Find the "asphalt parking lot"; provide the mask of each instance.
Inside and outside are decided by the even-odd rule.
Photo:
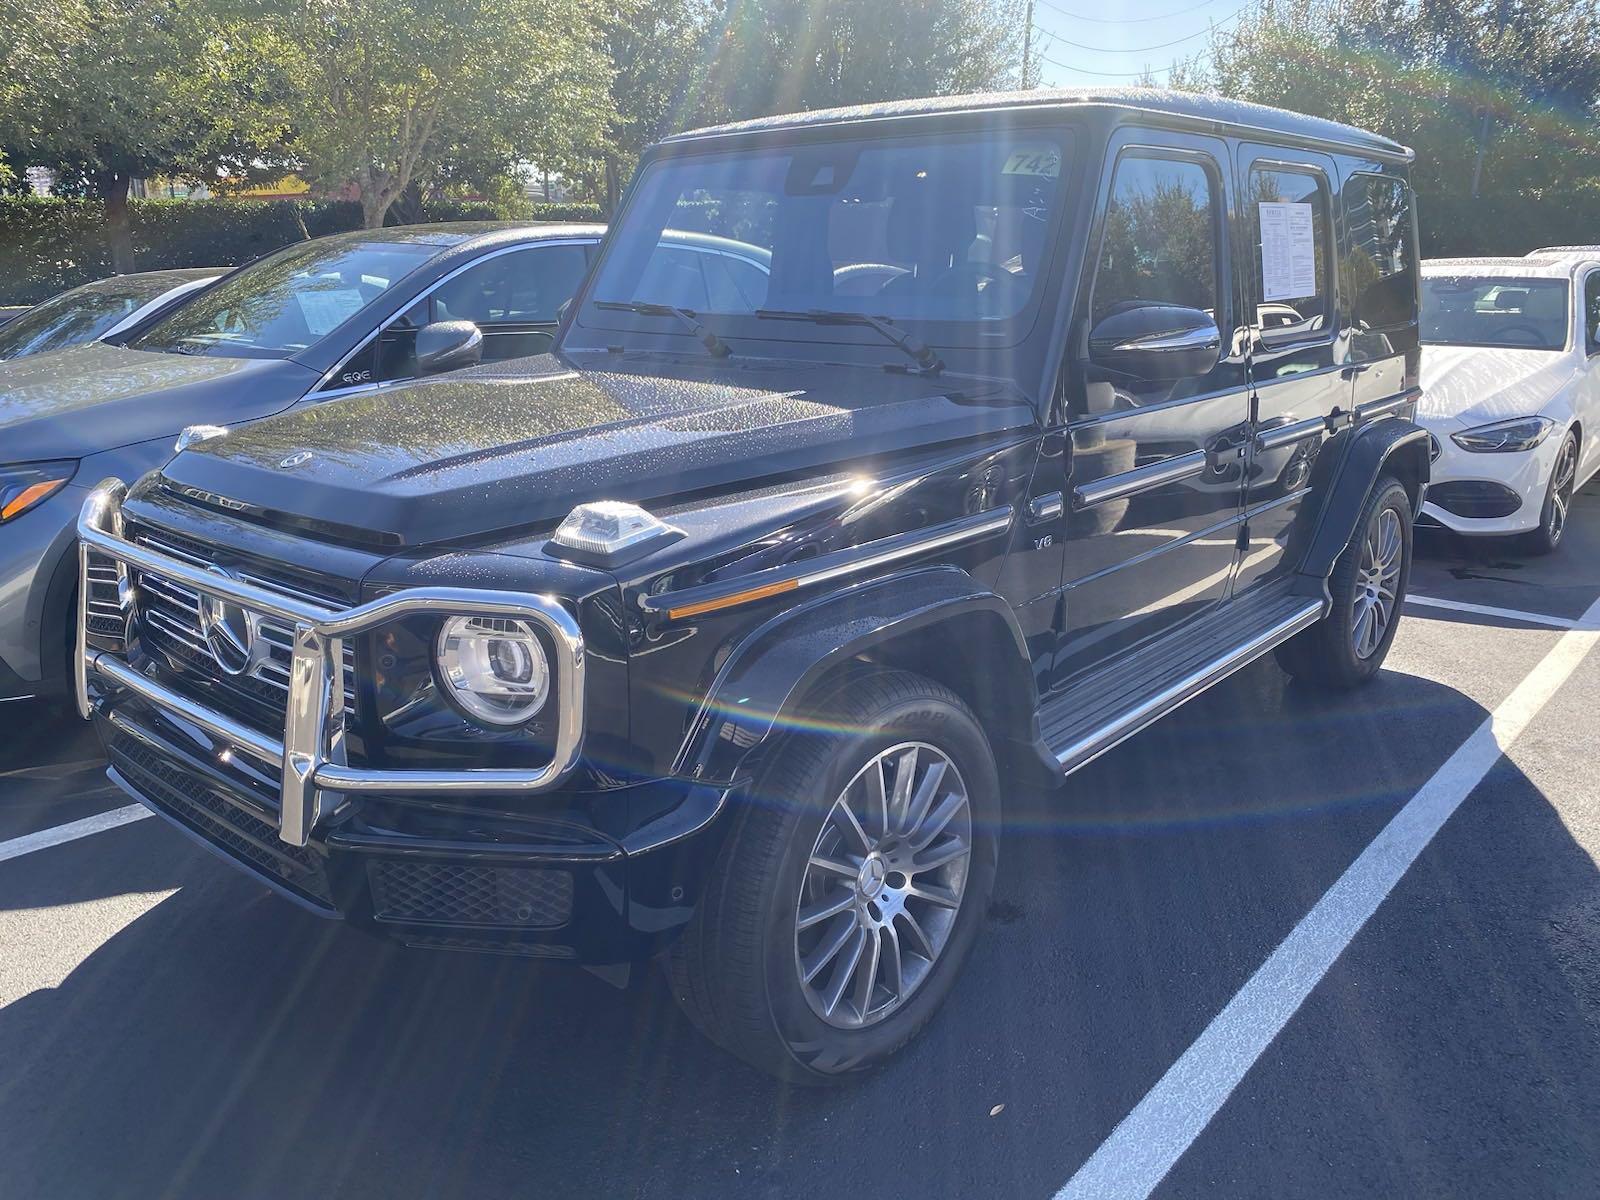
[[[1330,697],[1291,686],[1270,661],[1257,664],[1046,794],[1011,796],[1000,893],[961,984],[929,1032],[885,1070],[839,1091],[785,1090],[698,1040],[652,973],[624,993],[581,971],[389,947],[295,909],[151,819],[59,840],[128,802],[104,782],[87,729],[21,704],[0,709],[0,1197],[801,1196],[1157,1195],[1162,1197],[1593,1196],[1600,1193],[1600,661],[1589,626],[1600,602],[1600,485],[1577,501],[1566,547],[1546,561],[1441,536],[1423,538],[1411,585],[1413,602],[1381,679],[1358,694]]]

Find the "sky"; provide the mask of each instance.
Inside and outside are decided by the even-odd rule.
[[[1246,0],[1033,0],[1033,51],[1041,57],[1042,83],[1047,86],[1128,85],[1148,65],[1157,83],[1162,83],[1174,58],[1186,59],[1209,46],[1208,32],[1213,26],[1230,27]]]

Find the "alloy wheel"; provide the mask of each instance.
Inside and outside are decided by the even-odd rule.
[[[851,780],[831,806],[809,856],[796,907],[795,964],[803,994],[816,1016],[839,1029],[873,1025],[901,1008],[928,978],[950,939],[963,900],[973,844],[972,811],[966,786],[949,755],[927,743],[902,743],[876,754]]]
[[[1396,611],[1404,545],[1400,516],[1392,507],[1378,509],[1369,522],[1363,538],[1361,564],[1356,578],[1351,623],[1352,646],[1358,658],[1369,659],[1382,644]]]
[[[1550,509],[1548,517],[1548,541],[1552,548],[1559,542],[1563,534],[1574,487],[1577,458],[1577,442],[1570,434],[1564,441],[1552,473],[1550,489]]]

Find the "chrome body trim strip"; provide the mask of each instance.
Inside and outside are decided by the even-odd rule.
[[[1131,339],[1114,347],[1116,352],[1138,352],[1162,354],[1201,349],[1220,348],[1221,342],[1219,331],[1213,329],[1195,329],[1173,334],[1154,334]]]
[[[576,765],[582,748],[585,686],[585,647],[576,619],[554,597],[500,591],[439,587],[407,589],[342,611],[304,602],[127,541],[121,535],[120,506],[127,489],[119,480],[106,480],[89,495],[80,514],[80,597],[75,670],[80,714],[90,717],[89,677],[92,673],[188,720],[223,741],[282,771],[278,836],[287,843],[304,847],[343,791],[413,794],[540,791],[555,785]],[[555,647],[555,737],[550,763],[537,769],[393,770],[349,766],[342,747],[346,713],[343,686],[344,639],[414,613],[513,617],[537,624]],[[195,590],[292,623],[294,639],[283,742],[276,741],[136,671],[107,651],[91,650],[87,643],[88,562],[91,551],[143,570],[151,570]]]
[[[1073,502],[1076,509],[1088,508],[1203,474],[1209,464],[1205,450],[1198,450],[1078,486],[1073,489]]]
[[[1354,413],[1357,422],[1374,419],[1391,414],[1411,402],[1421,397],[1421,387],[1413,387],[1389,397],[1358,406]]]
[[[1259,434],[1255,440],[1258,451],[1270,451],[1300,442],[1327,432],[1327,422],[1325,417],[1318,416],[1270,428]]]
[[[795,566],[779,566],[722,581],[639,598],[639,604],[646,612],[658,613],[790,582],[799,588],[867,571],[911,557],[986,537],[1007,529],[1011,525],[1015,512],[1008,504],[919,530],[899,534],[824,554]]]
[[[1328,602],[1322,599],[1308,599],[1302,609],[1248,641],[1205,664],[1094,731],[1081,737],[1055,754],[1059,764],[1070,773],[1110,750],[1156,720],[1180,702],[1191,698],[1245,666],[1276,646],[1322,618]]]

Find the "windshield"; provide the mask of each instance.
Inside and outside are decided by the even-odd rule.
[[[341,239],[335,242],[309,242],[271,256],[226,279],[151,328],[129,345],[142,350],[234,357],[282,358],[306,349],[349,318],[372,304],[400,279],[440,250],[434,245],[372,242],[352,244]]]
[[[1425,276],[1422,280],[1421,307],[1421,340],[1426,344],[1561,350],[1566,345],[1569,321],[1567,281],[1558,279],[1452,276]]]
[[[105,334],[119,321],[176,285],[170,281],[109,280],[68,291],[38,305],[0,327],[0,359],[10,359],[91,341]]]
[[[601,264],[583,319],[586,326],[630,327],[617,305],[665,305],[707,317],[751,317],[764,310],[798,314],[820,312],[866,314],[896,322],[998,323],[1027,307],[1044,268],[1051,219],[1060,200],[1064,147],[1056,134],[1020,133],[959,137],[833,141],[820,145],[663,159],[647,167]],[[837,337],[839,326],[767,321],[759,336]],[[661,321],[662,331],[683,329]]]

